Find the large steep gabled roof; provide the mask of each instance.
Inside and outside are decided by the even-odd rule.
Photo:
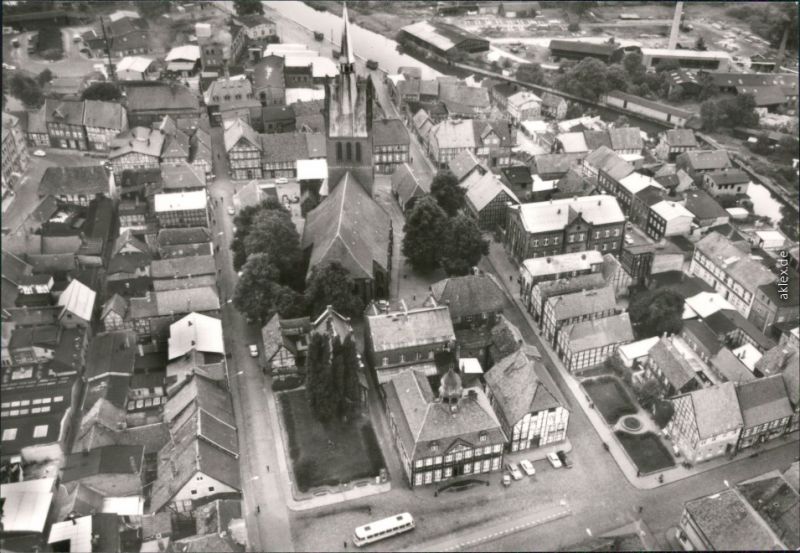
[[[303,248],[312,248],[308,270],[322,263],[338,262],[356,278],[373,278],[373,264],[375,263],[386,270],[390,270],[388,249],[392,231],[391,218],[365,190],[350,173],[346,173],[328,197],[308,215],[303,236]]]

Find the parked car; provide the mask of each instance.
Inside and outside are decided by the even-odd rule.
[[[38,149],[33,152],[33,155],[37,157],[44,157],[46,156],[46,152],[44,150]]]
[[[524,459],[519,462],[519,465],[524,472],[527,476],[531,476],[535,475],[535,469],[533,465],[530,460]]]
[[[506,466],[507,470],[509,471],[514,480],[521,480],[523,476],[516,463],[510,462]]]
[[[256,358],[254,357],[258,357],[259,353],[258,348],[256,344],[250,344],[249,347],[250,356]]]
[[[288,183],[288,179],[284,177],[279,178],[275,179],[275,183],[278,184],[286,184]]]
[[[556,453],[563,466],[567,468],[572,468],[573,465],[571,461],[563,450],[558,450]]]
[[[233,206],[229,206],[227,209],[227,213],[232,216],[235,215],[235,209]]]
[[[547,454],[547,458],[553,468],[561,468],[562,464],[560,460],[558,455],[554,452],[551,452]]]
[[[502,482],[505,487],[509,487],[511,484],[511,477],[508,473],[504,473],[502,477]]]

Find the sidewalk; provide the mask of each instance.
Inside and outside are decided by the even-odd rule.
[[[672,468],[658,473],[637,477],[638,470],[614,436],[613,429],[609,428],[600,414],[589,405],[589,401],[578,380],[570,374],[548,343],[541,338],[538,327],[520,300],[516,279],[520,271],[512,262],[502,245],[492,241],[487,259],[502,283],[506,293],[514,302],[539,340],[537,346],[545,359],[549,359],[550,363],[558,372],[571,391],[574,399],[580,406],[602,441],[608,445],[610,453],[629,482],[638,489],[652,489],[699,474],[747,457],[750,453],[746,451],[733,459],[729,459],[725,456],[703,462],[688,469],[679,464]],[[798,442],[799,436],[795,433],[790,436],[770,441],[756,451],[760,453],[785,445],[789,439]],[[663,476],[663,482],[658,481],[659,476]]]

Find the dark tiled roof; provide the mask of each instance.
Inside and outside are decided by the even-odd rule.
[[[678,159],[682,158],[686,161],[687,166],[695,170],[704,170],[723,169],[731,166],[730,160],[727,154],[724,150],[698,150],[686,152],[679,154]]]
[[[103,474],[138,474],[142,467],[144,448],[140,445],[113,445],[96,448],[85,452],[67,455],[61,478],[62,483],[82,480],[82,479]]]
[[[138,86],[127,86],[127,107],[129,111],[179,110],[186,110],[199,111],[199,101],[196,95],[188,88],[179,84],[158,84],[154,85]]]
[[[84,124],[88,127],[97,127],[107,129],[123,130],[126,119],[125,109],[119,103],[91,100],[85,100]]]
[[[693,213],[698,219],[702,219],[729,217],[728,212],[709,194],[703,190],[691,190],[686,193],[685,204],[686,209]]]
[[[408,163],[404,163],[396,169],[391,178],[392,190],[397,193],[400,201],[405,204],[413,197],[424,196],[430,192],[430,180],[419,177]]]
[[[543,366],[539,367],[534,366],[538,362],[528,358],[524,351],[520,350],[495,363],[485,376],[486,381],[502,411],[509,425],[513,426],[528,413],[534,414],[543,411],[561,406],[558,400],[547,388],[540,379],[537,372],[545,370]]]
[[[209,232],[206,228],[200,227],[194,227],[190,228],[160,229],[157,239],[159,246],[169,246],[189,244],[209,243],[211,239]]]
[[[374,146],[394,145],[408,145],[410,141],[409,134],[403,123],[400,119],[380,119],[373,121],[373,142]]]
[[[624,127],[622,128],[613,128],[608,131],[612,149],[615,150],[626,150],[630,149],[641,150],[643,147],[643,142],[641,136],[639,127]]]
[[[566,174],[570,167],[577,165],[586,157],[586,153],[572,153],[568,154],[542,154],[534,156],[534,166],[538,175],[550,175],[557,174],[562,175]]]
[[[774,375],[739,384],[736,388],[745,428],[753,427],[792,416],[792,407],[789,401],[783,379],[781,375]]]
[[[338,262],[343,266],[356,278],[374,278],[374,263],[389,271],[388,249],[392,234],[392,224],[389,216],[380,205],[375,202],[350,173],[346,173],[328,197],[318,206],[308,214],[303,236],[303,249],[312,247],[309,268],[327,262]]]
[[[102,166],[81,166],[77,167],[48,167],[45,171],[39,186],[39,195],[61,195],[84,194],[89,195],[105,193],[109,194],[109,177],[105,170]]]
[[[278,163],[295,161],[308,158],[308,148],[306,134],[296,133],[286,133],[264,134],[260,135],[260,144],[263,152],[262,159],[262,163]]]
[[[668,145],[674,147],[688,147],[697,148],[697,142],[694,133],[691,129],[668,129],[666,132],[666,140]]]
[[[593,151],[602,146],[609,148],[611,147],[611,140],[608,131],[602,130],[603,131],[584,130],[583,133],[586,145],[590,152]]]
[[[614,52],[620,48],[618,44],[596,43],[590,43],[582,41],[575,41],[554,39],[550,41],[549,48],[552,51],[562,51],[589,54],[595,54],[605,56],[611,56]]]
[[[680,390],[692,381],[696,379],[696,375],[692,367],[681,355],[672,343],[670,338],[661,338],[651,349],[648,355],[655,363],[675,390]]]
[[[492,276],[484,276],[470,275],[466,276],[448,278],[431,285],[431,293],[439,305],[448,305],[452,318],[501,311],[505,303],[505,297],[501,289]]]
[[[79,126],[84,124],[84,113],[85,105],[83,101],[73,100],[63,100],[47,99],[45,103],[45,116],[47,122],[62,123]]]
[[[526,187],[531,185],[533,181],[529,167],[522,165],[518,165],[500,169],[503,175],[513,186],[519,186]]]
[[[127,331],[118,331],[98,334],[91,341],[86,357],[86,378],[90,380],[101,377],[110,373],[117,373],[129,375],[133,372],[137,340],[134,333]]]
[[[479,444],[479,434],[486,433],[488,445],[505,442],[505,436],[487,398],[481,391],[477,391],[476,397],[462,397],[458,403],[458,411],[454,414],[445,403],[433,402],[434,396],[426,377],[417,371],[409,370],[399,374],[383,386],[386,395],[388,408],[394,415],[399,427],[400,437],[412,459],[424,456],[429,450],[429,442],[438,442],[441,450],[446,451],[459,439],[471,444]]]

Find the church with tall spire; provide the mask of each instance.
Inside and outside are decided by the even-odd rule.
[[[339,73],[336,77],[330,78],[326,84],[325,107],[327,147],[328,185],[329,190],[333,190],[348,172],[371,196],[374,181],[372,123],[372,110],[373,92],[371,83],[368,79],[357,77],[355,66],[355,55],[346,2],[343,8],[343,25],[339,63]]]

